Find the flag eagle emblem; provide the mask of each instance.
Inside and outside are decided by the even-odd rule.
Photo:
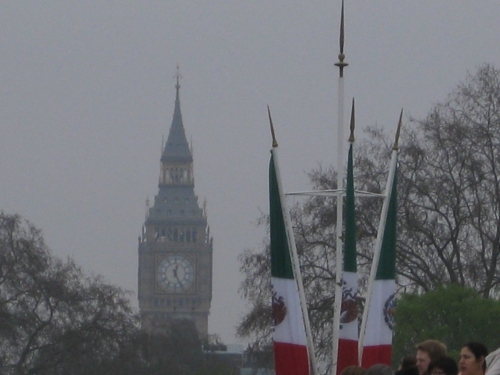
[[[342,323],[350,323],[358,318],[358,309],[356,297],[354,291],[353,293],[353,288],[348,288],[344,285],[342,296],[341,312],[340,321]]]
[[[384,320],[385,322],[391,330],[393,330],[395,321],[395,310],[396,306],[395,293],[394,293],[389,296],[389,298],[385,301],[383,310]]]
[[[272,319],[273,317],[274,326],[276,326],[283,322],[286,316],[287,310],[285,302],[283,296],[278,296],[276,292],[273,292],[272,301]]]

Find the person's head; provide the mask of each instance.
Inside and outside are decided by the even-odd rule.
[[[428,372],[429,375],[458,375],[458,367],[456,362],[452,357],[444,356],[433,362],[429,365]]]
[[[365,374],[367,370],[359,366],[347,366],[347,367],[343,369],[340,375],[365,375]]]
[[[412,354],[408,354],[403,357],[400,362],[400,369],[402,369],[407,368],[411,366],[415,366],[417,362],[416,357],[416,356]]]
[[[477,342],[469,342],[462,347],[460,354],[459,364],[461,375],[481,375],[485,373],[486,368],[486,364],[485,359],[488,354],[488,350],[484,344]]]
[[[435,361],[442,357],[447,356],[447,350],[446,345],[439,341],[435,340],[426,340],[416,346],[417,352],[416,357],[417,363],[417,367],[420,375],[424,375],[427,373],[430,363]]]
[[[416,365],[409,365],[411,366],[404,367],[399,370],[398,369],[397,375],[419,375],[419,373],[418,369]]]
[[[384,364],[376,364],[367,369],[365,375],[394,375],[394,373],[392,369],[388,366]]]
[[[399,366],[397,374],[400,375],[419,375],[419,371],[416,365],[417,361],[415,355],[411,354],[407,355],[405,355],[401,360]]]

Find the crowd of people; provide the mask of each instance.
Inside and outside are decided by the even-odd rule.
[[[382,364],[378,364],[366,369],[356,366],[349,366],[342,371],[341,375],[500,375],[500,348],[490,353],[488,351],[485,345],[479,342],[468,342],[461,349],[458,362],[447,354],[447,346],[438,340],[426,340],[416,346],[416,354],[408,355],[402,358],[398,369],[394,372],[389,366]]]

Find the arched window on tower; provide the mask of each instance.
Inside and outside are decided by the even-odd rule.
[[[175,168],[171,168],[169,171],[170,179],[170,183],[173,183],[173,185],[176,181],[176,170]]]

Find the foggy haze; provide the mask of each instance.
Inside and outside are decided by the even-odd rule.
[[[201,204],[206,197],[208,221],[214,241],[213,298],[209,325],[210,333],[219,333],[226,343],[235,342],[235,327],[247,308],[237,292],[241,279],[237,257],[244,249],[260,247],[266,230],[256,227],[256,219],[268,210],[267,169],[271,144],[266,105],[270,106],[280,148],[280,163],[285,191],[309,190],[307,172],[319,165],[336,163],[337,76],[340,0],[304,2],[294,1],[62,1],[1,1],[0,6],[0,209],[7,213],[18,213],[42,230],[47,244],[58,257],[71,257],[87,271],[104,275],[110,282],[131,291],[131,302],[137,307],[137,242],[146,213],[145,201],[157,193],[162,136],[167,137],[174,109],[176,64],[180,64],[181,106],[186,135],[193,145],[195,190]],[[394,131],[401,107],[407,116],[422,117],[439,101],[480,64],[487,62],[500,67],[500,2],[496,0],[345,1],[346,104],[355,96],[357,130],[376,123]]]

